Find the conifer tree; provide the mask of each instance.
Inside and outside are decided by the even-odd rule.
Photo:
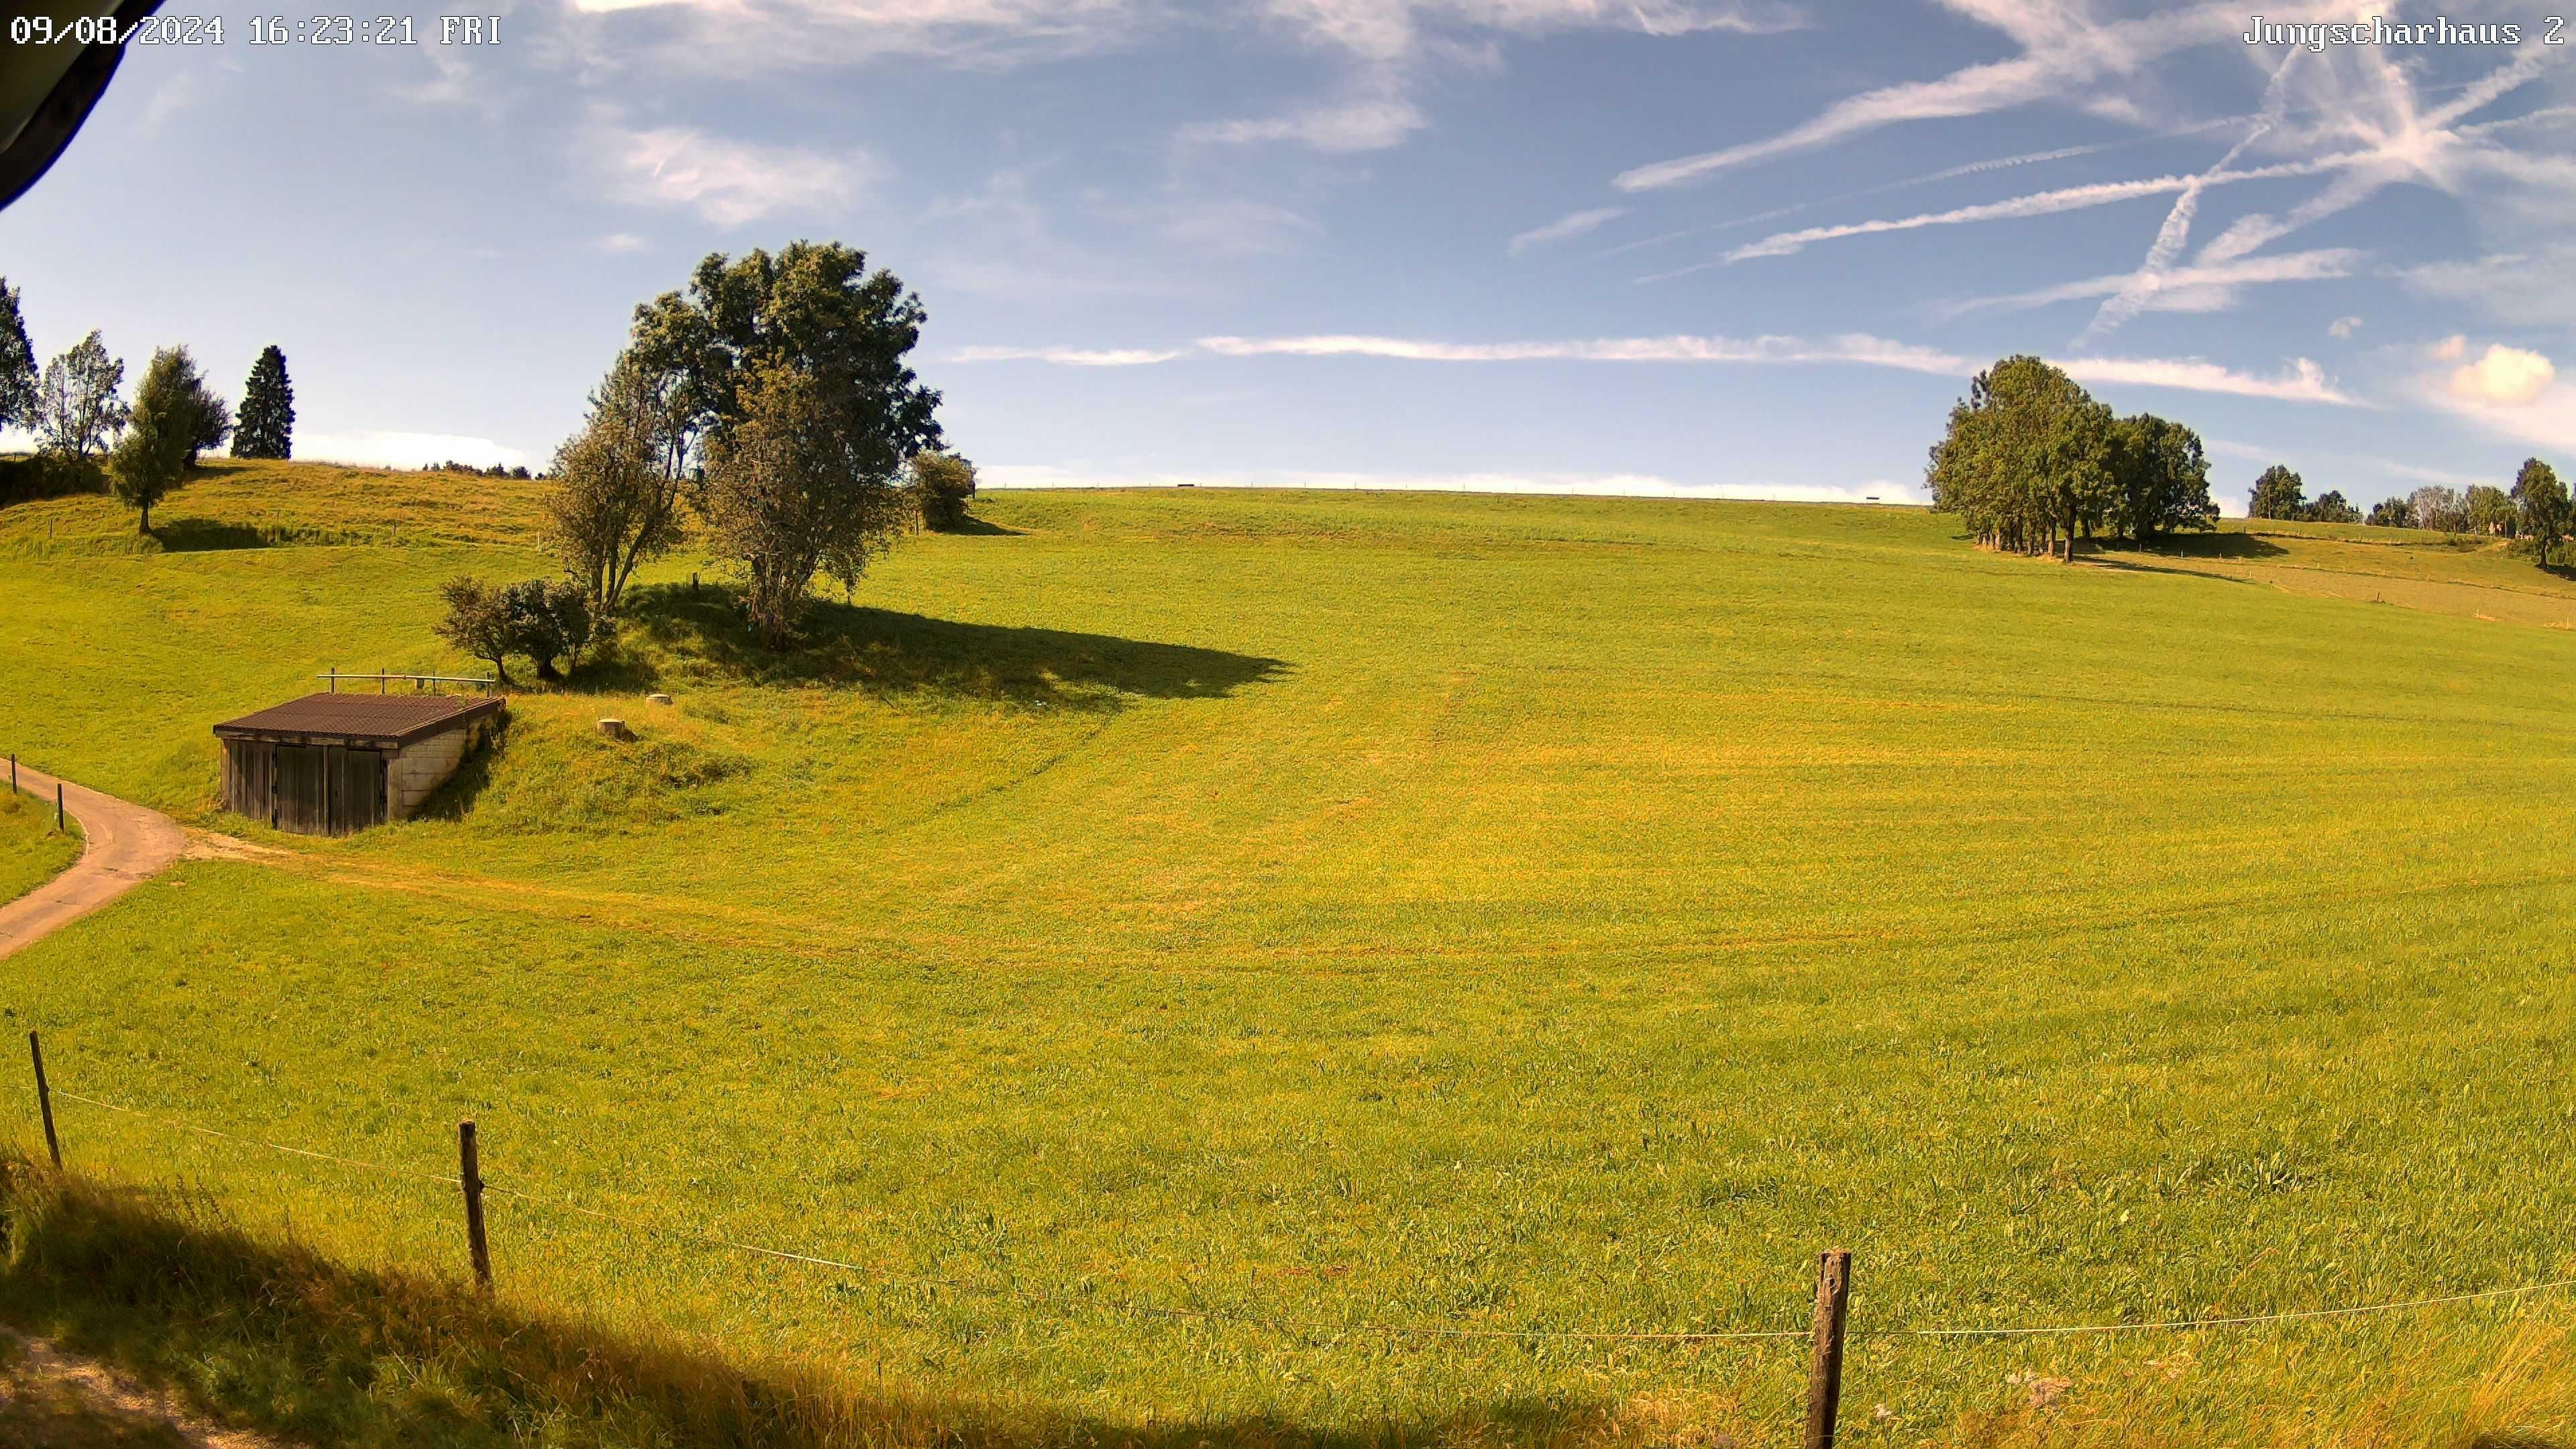
[[[247,378],[233,433],[231,452],[233,457],[283,460],[291,457],[291,439],[294,420],[293,391],[286,370],[286,360],[280,348],[273,344],[264,348]]]
[[[7,286],[4,278],[0,278],[0,428],[31,426],[35,416],[38,393],[39,372],[21,313],[19,292]]]

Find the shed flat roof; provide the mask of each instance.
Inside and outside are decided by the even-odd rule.
[[[422,694],[323,693],[317,693],[213,726],[214,733],[224,738],[267,738],[314,742],[362,741],[395,746],[443,733],[504,709],[505,700],[494,696],[450,696]]]

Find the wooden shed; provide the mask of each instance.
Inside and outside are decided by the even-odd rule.
[[[233,811],[289,832],[337,836],[410,815],[501,722],[507,702],[494,696],[369,695],[321,692],[213,726],[223,748],[222,781],[224,804]]]

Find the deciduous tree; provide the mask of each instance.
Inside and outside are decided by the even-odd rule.
[[[2304,506],[2299,515],[2307,521],[2329,523],[2358,523],[2362,514],[2337,490],[2330,490]]]
[[[2370,525],[2377,526],[2409,528],[2418,526],[2412,501],[2407,497],[2392,497],[2374,504],[2366,520]]]
[[[2266,468],[2258,477],[2249,496],[2248,517],[2260,519],[2295,520],[2305,505],[2303,481],[2297,473],[2285,465],[2275,464]]]
[[[925,525],[933,530],[953,530],[964,526],[968,519],[968,508],[977,491],[977,474],[973,465],[963,457],[946,452],[923,452],[913,457],[910,467],[913,494]]]
[[[674,410],[675,378],[654,373],[632,351],[622,354],[591,400],[591,409],[580,430],[557,450],[550,471],[557,484],[544,502],[547,537],[570,576],[584,588],[593,613],[602,620],[613,619],[632,574],[641,563],[671,551],[685,535],[686,430]]]
[[[128,426],[109,458],[110,485],[120,501],[139,510],[139,531],[150,533],[151,509],[178,485],[195,456],[211,400],[184,346],[157,350],[139,383]]]
[[[491,663],[501,686],[511,683],[505,663],[514,645],[510,614],[503,592],[470,575],[450,579],[440,587],[446,613],[435,627],[438,635],[467,656]]]
[[[2532,457],[2521,466],[2511,495],[2519,507],[2521,534],[2533,541],[2543,568],[2549,565],[2554,550],[2567,531],[2570,521],[2570,493],[2549,464]]]
[[[2110,457],[2118,497],[2112,526],[2142,547],[2174,531],[2214,528],[2217,510],[2208,493],[2208,466],[2201,438],[2192,429],[2148,413],[2120,419],[2112,429]]]
[[[881,434],[850,425],[855,409],[828,381],[793,363],[772,363],[754,372],[737,390],[743,417],[710,437],[705,479],[707,518],[717,551],[742,569],[744,610],[764,643],[773,649],[786,645],[805,608],[812,579],[820,571],[852,588],[872,557],[890,545],[915,516]]]
[[[2003,359],[1972,381],[1969,396],[1953,407],[1947,434],[1932,450],[1926,476],[1938,510],[1958,512],[1982,546],[2029,553],[2055,552],[2061,539],[2069,562],[2077,538],[2103,528],[2120,496],[2112,467],[2112,415],[2061,370],[2035,357],[2017,356]]]
[[[124,376],[123,362],[108,355],[100,333],[94,329],[77,345],[49,361],[40,380],[34,430],[44,451],[80,461],[102,450],[127,421],[128,409],[118,395]]]
[[[2465,509],[2468,531],[2513,537],[2519,527],[2519,509],[2507,491],[2487,485],[2471,485],[2465,493]]]

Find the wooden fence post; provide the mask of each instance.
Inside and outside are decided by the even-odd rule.
[[[476,1125],[471,1120],[459,1123],[460,1179],[464,1198],[470,1255],[477,1288],[488,1295],[492,1291],[493,1283],[483,1208],[483,1183],[479,1174],[479,1158]]]
[[[1835,1249],[1822,1253],[1813,1322],[1807,1413],[1803,1442],[1804,1449],[1833,1449],[1840,1396],[1851,1256],[1846,1250]]]
[[[45,1070],[38,1033],[31,1030],[28,1036],[36,1086],[45,1137],[52,1164],[58,1172],[63,1168],[62,1157],[50,1101],[50,1092]]]
[[[58,780],[57,789],[57,833],[64,833],[66,829],[64,802],[64,785]]]

